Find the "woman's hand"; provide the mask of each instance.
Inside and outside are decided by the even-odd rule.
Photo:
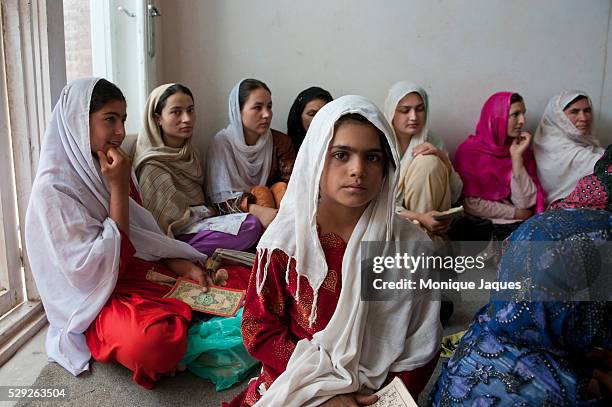
[[[413,156],[416,156],[420,154],[426,155],[433,154],[439,156],[441,152],[437,147],[432,144],[428,142],[424,142],[414,147],[412,152]]]
[[[440,221],[434,219],[433,216],[441,213],[437,211],[432,211],[424,213],[420,213],[404,209],[399,213],[399,216],[411,222],[416,221],[424,227],[430,232],[437,234],[442,234],[448,231],[452,223],[453,219],[449,219]]]
[[[449,170],[452,170],[452,164],[447,154],[429,142],[425,142],[418,145],[413,149],[413,156],[415,157],[420,154],[425,155],[435,155],[446,165]]]
[[[451,224],[453,219],[439,220],[434,219],[434,215],[438,215],[442,213],[436,211],[429,211],[429,212],[418,214],[416,218],[427,230],[433,233],[438,234],[442,234],[447,232]]]
[[[513,159],[518,158],[522,158],[523,154],[529,147],[532,139],[532,135],[526,131],[522,131],[519,136],[513,139],[510,148],[510,154]]]
[[[516,210],[515,208],[515,219],[521,220],[525,220],[532,216],[533,215],[533,211],[529,209],[521,209],[517,208]]]
[[[114,220],[120,230],[129,237],[129,198],[130,188],[131,160],[121,149],[112,147],[105,153],[99,150],[97,153],[102,173],[110,185],[109,217]]]
[[[220,286],[226,286],[229,275],[227,270],[222,268],[221,268],[211,273],[211,274],[213,281],[214,284]]]
[[[352,393],[350,394],[346,394],[334,396],[334,397],[321,405],[321,407],[355,407],[372,405],[378,401],[378,396],[374,395],[368,395],[356,393]]]
[[[248,204],[248,211],[258,219],[264,228],[267,228],[277,215],[278,209],[276,209],[265,207],[255,204]]]
[[[165,264],[175,273],[180,276],[195,281],[203,287],[206,293],[208,286],[212,285],[212,280],[209,274],[204,271],[203,268],[188,260],[175,258],[164,259]]]
[[[131,167],[132,163],[130,158],[119,148],[112,147],[105,153],[99,150],[97,153],[101,168],[102,173],[109,183],[112,189],[119,187],[126,188],[129,190],[129,184],[131,172]]]

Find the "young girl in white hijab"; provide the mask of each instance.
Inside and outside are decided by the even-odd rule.
[[[593,117],[591,101],[587,94],[581,91],[569,90],[554,96],[549,101],[534,137],[533,149],[537,165],[538,178],[547,194],[546,203],[548,207],[554,202],[565,197],[572,192],[579,179],[593,172],[593,167],[603,154],[604,150],[599,141],[591,132]]]
[[[50,324],[47,335],[46,348],[49,358],[76,375],[88,370],[90,357],[103,362],[119,362],[134,372],[134,381],[147,388],[152,388],[160,375],[174,372],[187,347],[187,330],[191,315],[190,307],[179,300],[164,298],[170,287],[149,280],[154,276],[184,276],[207,286],[211,280],[197,263],[207,258],[187,244],[170,238],[163,234],[150,213],[140,205],[140,197],[135,185],[130,160],[119,147],[125,135],[126,104],[124,96],[116,86],[103,79],[87,78],[72,82],[64,88],[55,107],[42,144],[39,167],[33,186],[26,218],[26,247],[33,274]]]
[[[449,209],[460,197],[463,185],[460,177],[453,167],[443,143],[428,130],[429,114],[429,104],[427,92],[420,86],[402,80],[391,87],[386,98],[384,111],[387,119],[392,126],[397,139],[401,162],[400,177],[397,194],[397,209],[400,216],[411,221],[418,221],[431,235],[444,234],[450,225],[450,220],[438,221],[433,218],[435,214]]]
[[[426,234],[413,224],[402,221],[394,213],[395,187],[397,183],[399,161],[392,132],[379,109],[364,97],[344,96],[324,106],[314,118],[298,154],[294,172],[278,214],[260,241],[255,269],[250,281],[243,315],[242,332],[247,350],[263,363],[262,375],[251,381],[246,391],[231,402],[231,406],[314,406],[323,403],[374,403],[377,397],[358,394],[365,389],[378,389],[390,375],[400,375],[415,397],[423,389],[433,369],[440,342],[439,304],[426,295],[418,299],[402,301],[361,301],[362,280],[360,275],[361,243],[367,241],[429,240]]]
[[[272,117],[272,103],[270,90],[266,84],[256,79],[244,79],[236,84],[229,95],[229,126],[218,132],[212,141],[207,154],[207,194],[218,214],[248,212],[256,216],[264,227],[268,226],[275,216],[293,168],[295,154],[292,143],[288,136],[270,128]]]

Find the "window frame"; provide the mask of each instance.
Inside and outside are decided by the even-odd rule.
[[[0,365],[10,358],[18,349],[46,323],[46,318],[27,258],[27,250],[19,250],[19,246],[25,247],[24,231],[26,211],[38,163],[41,143],[53,106],[66,82],[64,42],[63,5],[61,1],[47,0],[0,0],[0,16],[2,20],[2,39],[3,51],[0,61],[3,73],[0,77],[3,81],[2,86],[4,91],[0,93],[0,117],[9,117],[4,122],[8,129],[0,139],[3,143],[8,140],[13,149],[3,148],[1,154],[13,163],[13,175],[14,191],[11,197],[2,196],[2,211],[4,216],[13,210],[12,222],[3,217],[4,232],[14,230],[7,235],[7,260],[20,261],[21,281],[21,303],[8,312],[0,316]],[[0,182],[4,182],[5,169],[0,174]]]

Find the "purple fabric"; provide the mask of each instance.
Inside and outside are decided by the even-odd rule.
[[[249,214],[241,226],[238,235],[234,235],[221,232],[206,230],[193,234],[185,234],[176,236],[177,239],[187,243],[202,253],[211,256],[216,249],[220,248],[244,251],[253,247],[257,243],[263,232],[261,222],[254,216]]]

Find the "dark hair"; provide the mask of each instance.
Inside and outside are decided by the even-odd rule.
[[[579,95],[573,99],[569,102],[563,107],[563,111],[564,111],[570,107],[573,104],[579,101],[584,99],[588,101],[588,97],[584,95]]]
[[[177,83],[170,86],[163,92],[158,101],[155,107],[154,113],[160,116],[166,104],[168,98],[174,94],[179,93],[183,93],[191,97],[192,101],[194,100],[192,93],[189,88],[181,84]]]
[[[340,117],[334,124],[334,134],[344,124],[349,123],[364,124],[372,126],[376,131],[379,137],[379,140],[383,154],[383,160],[384,164],[383,169],[383,175],[386,176],[388,172],[388,163],[392,163],[391,164],[395,170],[396,164],[393,159],[391,148],[384,133],[377,127],[363,116],[357,113],[349,113]]]
[[[511,96],[510,101],[510,105],[512,105],[514,103],[520,102],[524,102],[524,101],[523,97],[519,94],[517,93],[513,93]]]
[[[89,114],[99,111],[103,106],[112,101],[121,101],[125,102],[126,100],[122,92],[116,85],[105,79],[99,79],[94,86],[91,97],[89,109]]]
[[[321,99],[328,103],[334,99],[328,91],[319,87],[314,86],[300,92],[293,103],[290,109],[287,121],[287,134],[291,139],[293,143],[295,151],[297,152],[306,134],[306,131],[303,126],[301,116],[307,104],[313,100]]]
[[[240,84],[238,98],[240,111],[243,107],[251,93],[253,91],[257,89],[262,88],[266,90],[271,94],[269,87],[263,82],[259,80],[250,78],[243,80]]]

